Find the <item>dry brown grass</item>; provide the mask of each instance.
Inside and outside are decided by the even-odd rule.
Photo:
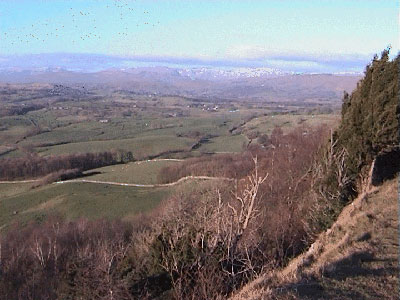
[[[399,299],[398,266],[399,243],[398,238],[398,187],[397,180],[393,180],[362,194],[344,209],[335,223],[327,232],[322,233],[308,251],[295,259],[285,269],[261,277],[242,289],[233,299]]]

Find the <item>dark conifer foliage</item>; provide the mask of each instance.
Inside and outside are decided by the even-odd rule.
[[[357,174],[370,164],[375,156],[383,150],[399,145],[399,71],[400,55],[390,62],[389,57],[389,48],[382,52],[380,59],[376,56],[366,68],[364,77],[359,83],[356,89],[350,96],[345,92],[343,100],[341,125],[336,134],[337,138],[339,142],[338,146],[344,148],[348,153],[347,164],[353,175]]]
[[[345,205],[362,190],[365,189],[372,163],[375,159],[379,164],[378,169],[387,171],[390,169],[393,174],[382,174],[388,172],[383,172],[378,176],[373,172],[375,177],[384,178],[390,178],[400,169],[398,160],[389,164],[381,164],[384,162],[388,163],[388,159],[376,159],[382,156],[387,157],[398,157],[399,149],[399,73],[400,55],[393,60],[389,59],[389,48],[382,52],[380,59],[376,54],[371,63],[366,66],[365,75],[358,83],[356,88],[350,96],[346,91],[343,97],[341,124],[338,129],[332,134],[330,142],[326,146],[319,162],[320,168],[315,188],[321,196],[319,202],[319,211],[313,218],[317,221],[313,225],[316,232],[329,228]],[[380,180],[371,180],[375,182]]]

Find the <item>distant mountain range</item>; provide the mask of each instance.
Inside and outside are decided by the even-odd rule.
[[[182,76],[186,76],[195,79],[223,79],[227,78],[231,79],[236,78],[243,78],[266,77],[270,77],[295,74],[292,72],[284,72],[278,69],[268,68],[245,68],[240,68],[225,69],[219,68],[187,68],[178,70],[178,73]]]
[[[206,60],[202,61],[193,59],[153,57],[126,57],[96,54],[50,53],[48,54],[38,54],[22,55],[0,56],[0,70],[2,73],[7,72],[17,72],[30,71],[35,73],[40,72],[52,72],[67,71],[88,73],[99,72],[107,70],[116,70],[125,71],[131,73],[137,73],[142,71],[151,72],[155,71],[159,73],[165,72],[171,74],[170,69],[177,70],[179,75],[197,79],[241,78],[288,75],[298,73],[298,70],[283,70],[266,66],[250,66],[239,61],[220,61]],[[361,73],[351,72],[355,75],[362,75]],[[303,73],[312,73],[310,72],[300,72]]]
[[[351,92],[361,77],[359,73],[352,73],[344,72],[336,74],[303,74],[266,67],[242,67],[169,65],[159,66],[150,62],[142,62],[132,66],[133,62],[120,57],[100,55],[50,54],[44,55],[32,55],[5,57],[0,56],[0,82],[7,83],[45,83],[71,85],[80,84],[96,86],[100,85],[131,90],[136,93],[169,94],[193,97],[229,99],[235,98],[260,99],[269,101],[282,100],[315,101],[340,100],[344,90]]]

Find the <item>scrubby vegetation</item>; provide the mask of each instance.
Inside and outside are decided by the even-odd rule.
[[[383,51],[381,59],[375,58],[367,68],[365,76],[351,96],[345,93],[340,127],[334,132],[323,126],[314,127],[300,126],[287,133],[276,127],[269,136],[260,136],[260,144],[249,144],[243,153],[193,158],[179,164],[165,167],[159,177],[166,183],[188,175],[202,175],[231,178],[228,184],[216,183],[206,190],[197,185],[189,190],[181,190],[162,202],[151,214],[137,218],[129,223],[102,221],[67,222],[56,219],[20,228],[10,228],[0,238],[0,299],[225,299],[248,282],[261,274],[286,265],[289,260],[306,249],[318,233],[330,226],[346,203],[356,195],[374,158],[382,151],[398,146],[398,57],[393,61],[388,60],[388,51]],[[47,166],[60,165],[60,160],[40,158]],[[16,177],[33,176],[32,169],[21,164],[27,174],[12,174]],[[55,170],[78,168],[72,164],[67,167],[50,167]],[[83,169],[88,167],[79,165]]]
[[[304,213],[312,206],[309,196],[312,180],[309,167],[328,132],[323,128],[313,129],[302,127],[287,135],[282,134],[270,148],[257,147],[247,154],[239,155],[234,159],[250,160],[252,166],[247,176],[233,185],[218,185],[209,191],[199,190],[179,193],[164,202],[152,217],[152,224],[140,220],[141,228],[128,236],[123,247],[123,254],[116,254],[114,247],[106,248],[111,252],[107,258],[100,248],[89,245],[92,241],[85,241],[83,245],[72,242],[64,260],[60,260],[49,243],[62,243],[56,240],[66,238],[71,234],[71,242],[77,233],[67,233],[61,230],[58,237],[52,231],[46,234],[37,232],[58,226],[75,232],[75,223],[33,225],[22,232],[8,233],[2,244],[3,272],[12,274],[11,269],[18,265],[33,265],[37,267],[35,279],[26,271],[19,284],[26,298],[36,298],[40,295],[60,295],[60,285],[67,285],[66,289],[83,297],[108,298],[112,292],[119,299],[143,298],[161,296],[165,297],[207,299],[226,296],[246,282],[262,272],[283,264],[291,257],[303,249],[307,231],[302,221]],[[38,288],[41,276],[59,276],[59,281],[55,280],[54,285]],[[16,251],[15,247],[20,243],[25,252],[16,258],[8,257]],[[108,260],[103,267],[90,266],[97,257]],[[90,240],[94,227],[82,228],[84,237]],[[103,286],[104,275],[113,278],[107,289]],[[110,233],[111,245],[122,245],[120,240],[115,240]],[[74,282],[83,282],[81,276],[91,283],[81,287]],[[71,263],[79,269],[69,273],[68,267]],[[13,238],[19,242],[9,243],[7,238]],[[94,280],[98,274],[103,274],[100,281]],[[96,246],[107,241],[93,241]],[[13,288],[9,288],[7,295],[13,295]],[[35,251],[43,254],[44,259],[37,256]],[[111,268],[105,273],[101,268]],[[58,264],[54,266],[54,260],[58,260]],[[79,262],[73,263],[76,256]],[[68,278],[67,284],[62,278]]]
[[[0,299],[109,299],[113,297],[117,299],[127,299],[128,291],[116,275],[115,266],[124,256],[128,249],[132,229],[130,225],[116,222],[112,223],[104,221],[92,222],[80,221],[72,223],[64,223],[54,219],[40,225],[33,224],[25,229],[16,228],[9,231],[8,235],[1,240],[2,250],[1,262]]]

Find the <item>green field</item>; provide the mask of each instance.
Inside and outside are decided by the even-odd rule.
[[[145,157],[151,155],[156,155],[168,151],[188,150],[194,142],[193,140],[186,138],[179,138],[175,136],[148,136],[129,139],[122,139],[101,141],[97,141],[74,143],[38,148],[40,155],[55,155],[90,152],[99,152],[120,149],[133,152],[134,157],[139,158]]]
[[[30,190],[33,184],[31,183],[20,183],[16,184],[12,183],[0,183],[0,202],[1,200],[1,199],[19,194],[26,192]]]
[[[70,125],[53,128],[52,130],[34,135],[23,139],[19,144],[25,147],[31,145],[41,155],[55,155],[82,152],[89,152],[108,151],[114,149],[121,149],[133,152],[136,157],[145,157],[169,151],[188,150],[197,140],[199,136],[209,135],[216,136],[209,146],[205,146],[204,151],[224,151],[219,144],[227,142],[233,152],[240,151],[242,145],[246,138],[231,135],[228,130],[244,121],[239,115],[226,116],[219,114],[208,116],[203,114],[203,116],[193,117],[150,119],[137,120],[132,118],[110,118],[107,123],[102,123],[91,121],[75,123]]]
[[[101,174],[92,175],[84,178],[90,180],[113,182],[129,183],[148,184],[155,184],[159,183],[158,176],[159,173],[162,168],[167,166],[172,165],[180,163],[176,161],[144,161],[146,162],[135,163],[131,163],[119,165],[109,166],[92,170],[89,172],[100,172]]]
[[[150,211],[159,204],[161,200],[171,192],[172,188],[141,188],[85,183],[67,183],[65,184],[53,184],[31,190],[19,195],[8,197],[3,197],[0,201],[0,227],[13,222],[26,222],[30,220],[41,220],[47,216],[54,214],[64,217],[69,220],[85,217],[92,219],[100,218],[123,219],[132,217],[138,213]]]
[[[241,135],[231,135],[227,136],[221,136],[210,139],[207,143],[202,144],[198,149],[201,152],[240,152],[244,149],[243,146],[247,144],[248,140],[245,136]]]
[[[190,193],[195,189],[206,189],[218,182],[210,181],[197,181],[195,185],[191,180],[171,187],[148,188],[138,187],[119,186],[104,184],[72,182],[60,184],[56,183],[33,189],[31,189],[31,184],[11,184],[0,184],[2,196],[0,199],[0,230],[11,224],[16,223],[26,224],[31,221],[36,221],[40,222],[51,216],[58,216],[70,220],[75,220],[81,218],[87,218],[92,220],[101,218],[130,220],[138,214],[152,211],[159,205],[162,200],[175,193]],[[8,195],[2,193],[8,191]],[[151,174],[148,179],[151,179]]]
[[[206,153],[239,152],[251,141],[257,143],[257,135],[270,134],[275,126],[281,126],[285,133],[294,127],[302,124],[314,126],[323,123],[334,126],[339,119],[339,115],[313,114],[319,107],[297,106],[293,103],[282,105],[275,102],[244,100],[192,99],[187,97],[139,95],[121,90],[92,88],[90,93],[76,97],[74,94],[63,96],[51,96],[45,91],[53,86],[40,85],[14,87],[11,93],[0,102],[0,113],[11,107],[26,107],[38,105],[36,109],[20,114],[0,115],[0,159],[5,158],[27,157],[38,154],[42,156],[118,150],[132,151],[135,160],[142,160],[168,152],[174,152],[173,157],[183,157],[200,156]],[[13,221],[26,222],[30,220],[41,220],[51,214],[58,214],[68,219],[83,217],[94,218],[129,218],[140,212],[150,211],[166,196],[177,189],[186,189],[200,184],[187,183],[168,188],[143,188],[76,182],[59,185],[53,184],[32,189],[32,184],[0,184],[0,227]],[[160,171],[163,167],[178,163],[174,161],[152,161],[140,163],[136,162],[105,167],[87,171],[94,174],[83,178],[89,180],[141,184],[157,184]],[[286,114],[294,111],[298,114]]]

